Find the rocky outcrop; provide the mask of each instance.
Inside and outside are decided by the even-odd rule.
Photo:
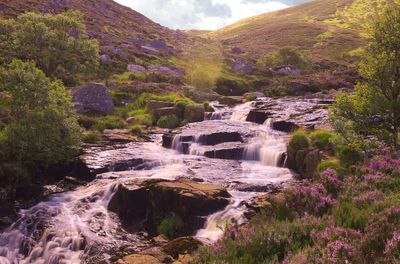
[[[240,59],[236,59],[236,60],[233,66],[232,65],[232,70],[236,71],[237,72],[245,74],[249,74],[253,72],[253,66],[245,61],[244,59],[238,58]]]
[[[321,161],[321,156],[319,150],[310,148],[306,149],[294,150],[288,146],[287,157],[287,167],[293,170],[299,174],[302,179],[312,179],[316,172],[318,165]]]
[[[289,121],[281,120],[273,120],[271,123],[271,125],[272,129],[288,133],[294,132],[295,130],[299,129],[299,126],[293,122]]]
[[[82,114],[91,113],[110,114],[114,111],[114,106],[112,98],[108,91],[107,87],[102,84],[87,84],[77,89],[73,94],[73,102],[77,113]]]
[[[118,214],[121,219],[131,224],[143,222],[144,220],[147,228],[154,230],[159,220],[166,216],[173,215],[179,216],[185,224],[184,228],[180,230],[180,234],[190,235],[204,224],[206,216],[224,208],[229,202],[229,193],[222,187],[210,184],[202,184],[187,180],[165,181],[167,180],[151,180],[138,184],[120,185],[117,191],[110,201],[108,208],[109,210]]]
[[[204,105],[200,104],[196,104],[192,105],[188,105],[185,107],[184,114],[184,118],[188,123],[199,122],[204,121],[205,113],[205,109]]]

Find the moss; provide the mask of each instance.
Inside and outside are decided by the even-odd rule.
[[[184,226],[183,220],[178,216],[166,216],[166,217],[162,219],[161,223],[158,225],[157,229],[157,233],[165,235],[170,238],[173,238],[178,234],[179,230],[183,228]]]

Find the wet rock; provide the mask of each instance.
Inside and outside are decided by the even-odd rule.
[[[268,112],[264,110],[260,110],[254,109],[253,111],[252,109],[246,119],[246,121],[255,123],[260,124],[264,124],[266,120],[272,116],[272,113]]]
[[[243,144],[240,142],[238,143],[226,143],[220,144],[213,146],[211,150],[208,150],[204,151],[204,156],[210,158],[218,159],[237,160],[241,160],[243,157],[244,148]]]
[[[120,185],[117,191],[111,200],[108,208],[119,215],[121,219],[132,224],[146,220],[146,225],[151,229],[155,229],[157,222],[156,220],[172,214],[179,216],[185,222],[185,230],[181,230],[182,234],[190,235],[204,224],[204,217],[210,214],[222,209],[229,204],[229,193],[223,188],[219,186],[210,184],[201,184],[193,181],[187,180],[165,181],[167,180],[153,180],[146,181],[138,185]]]
[[[189,254],[193,252],[203,245],[200,241],[192,237],[182,237],[171,241],[164,246],[163,245],[163,250],[168,254],[175,258],[179,258],[179,255]]]
[[[299,127],[299,126],[293,122],[289,121],[280,120],[276,121],[274,119],[271,123],[271,125],[272,129],[288,133],[290,133],[300,128]]]
[[[145,73],[147,71],[146,68],[140,65],[128,64],[127,66],[127,70],[131,72],[138,73]]]
[[[102,84],[88,84],[81,87],[73,93],[73,102],[77,113],[81,114],[92,113],[110,114],[114,111],[114,106],[112,98],[108,91],[107,87]]]
[[[204,121],[205,112],[205,108],[204,105],[200,104],[197,104],[193,105],[188,105],[185,107],[184,114],[184,118],[187,122],[191,123],[195,122],[199,122]]]
[[[121,260],[117,261],[117,264],[159,264],[163,263],[161,262],[156,258],[152,256],[148,255],[135,254],[133,255],[127,256],[125,257]]]
[[[175,134],[169,133],[165,134],[163,134],[162,139],[162,146],[165,148],[171,148],[172,146],[173,140],[175,136]]]

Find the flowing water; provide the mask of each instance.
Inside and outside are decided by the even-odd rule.
[[[146,247],[146,238],[138,234],[131,233],[122,226],[117,216],[106,209],[119,184],[135,179],[143,179],[160,178],[164,179],[191,178],[199,178],[207,182],[219,184],[226,186],[232,196],[231,203],[226,209],[209,216],[203,229],[197,232],[196,237],[207,243],[215,242],[222,236],[224,227],[233,219],[239,223],[246,221],[243,215],[246,209],[243,203],[265,191],[272,185],[283,183],[292,180],[292,173],[283,167],[287,138],[286,134],[272,130],[268,123],[261,125],[252,124],[244,121],[252,106],[250,102],[231,109],[224,106],[214,107],[218,110],[212,115],[208,115],[208,121],[192,125],[199,132],[191,140],[187,155],[183,154],[184,146],[181,135],[175,136],[171,149],[162,148],[160,140],[148,143],[131,143],[114,150],[100,152],[93,155],[94,162],[103,163],[109,160],[120,159],[109,166],[109,172],[98,175],[94,181],[73,191],[54,195],[29,209],[21,210],[19,220],[6,230],[0,234],[0,264],[15,264],[19,263],[48,264],[67,263],[71,264],[86,263],[98,263],[96,259],[107,260],[114,251],[122,249],[136,252]],[[202,127],[217,128],[221,131],[231,131],[242,130],[244,136],[240,142],[223,143],[221,148],[240,149],[240,156],[232,159],[212,159],[204,156],[213,146],[204,145],[203,133],[207,130]],[[116,170],[122,159],[132,159],[135,155],[144,161],[143,166],[122,170]]]

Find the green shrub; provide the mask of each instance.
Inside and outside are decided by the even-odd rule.
[[[246,101],[251,102],[249,101],[253,101],[257,99],[257,97],[255,93],[251,92],[252,93],[247,93],[245,97]]]
[[[339,149],[337,148],[335,151],[341,163],[342,164],[347,167],[349,167],[358,163],[362,161],[363,159],[363,154],[358,150],[357,149],[350,146],[348,147],[343,147]]]
[[[82,115],[78,116],[78,121],[79,125],[86,129],[91,129],[93,127],[97,124],[97,118],[93,117],[91,117],[87,116]]]
[[[296,48],[292,47],[283,47],[276,52],[267,54],[260,58],[258,62],[261,66],[270,67],[278,66],[289,65],[295,66],[304,69],[310,67],[311,63],[310,59],[307,55]]]
[[[296,151],[309,148],[310,144],[310,142],[305,131],[301,130],[298,130],[294,133],[293,133],[289,141],[289,146],[292,150]]]
[[[364,230],[365,227],[372,212],[368,208],[364,209],[359,208],[351,201],[341,201],[335,208],[333,212],[334,221],[337,226],[359,230]]]
[[[125,121],[120,118],[121,117],[113,116],[109,116],[105,117],[101,117],[96,127],[99,131],[103,131],[106,129],[122,129],[126,127]]]
[[[345,168],[341,166],[340,162],[338,160],[334,160],[330,159],[332,160],[325,160],[320,163],[317,168],[317,171],[320,173],[324,172],[326,169],[330,168],[336,171],[339,176],[344,176],[347,172]]]
[[[311,132],[309,136],[311,140],[311,142],[321,150],[328,150],[332,149],[332,145],[331,145],[330,141],[333,135],[333,133],[329,131],[319,130],[318,130]]]
[[[139,126],[137,125],[130,128],[130,133],[133,135],[141,136],[143,133],[142,128]]]
[[[0,186],[5,186],[7,187],[11,185],[19,186],[23,186],[28,184],[31,180],[28,172],[24,167],[15,163],[2,163],[4,164],[0,164]]]
[[[134,118],[134,119],[133,123],[136,125],[143,125],[148,127],[153,125],[153,117],[151,113],[146,109],[137,109],[139,110],[135,110],[128,113],[128,115]]]
[[[178,216],[166,216],[157,227],[157,233],[165,235],[170,238],[175,238],[175,237],[178,233],[184,226],[183,220]]]
[[[83,140],[84,143],[90,144],[94,144],[100,141],[101,137],[99,133],[100,132],[94,131],[90,131],[90,132],[84,135],[82,140]]]
[[[157,122],[157,126],[163,128],[167,128],[172,129],[177,127],[180,125],[180,121],[179,118],[174,115],[169,115],[165,116],[162,116]]]

